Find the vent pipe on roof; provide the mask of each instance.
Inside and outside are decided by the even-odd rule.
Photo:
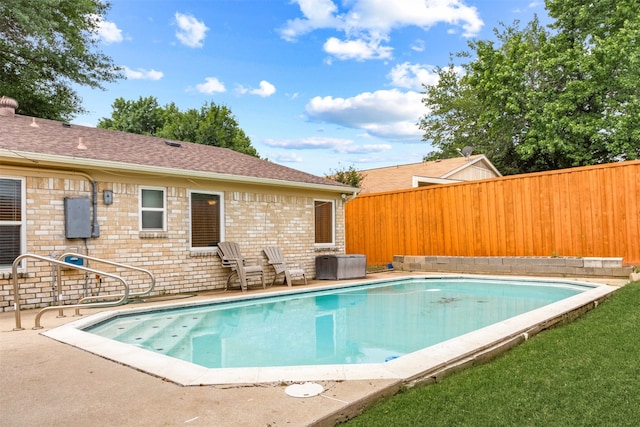
[[[16,100],[5,96],[0,97],[0,116],[14,117],[15,111],[18,107],[18,104]]]

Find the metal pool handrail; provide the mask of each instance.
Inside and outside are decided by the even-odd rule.
[[[125,290],[122,296],[119,300],[106,303],[80,304],[75,304],[64,306],[61,305],[46,307],[40,310],[36,316],[34,329],[40,329],[40,319],[44,312],[54,310],[58,310],[62,313],[63,308],[99,308],[116,306],[125,304],[129,295],[129,285],[125,279],[117,275],[69,263],[52,258],[42,256],[33,254],[24,254],[17,257],[14,261],[12,267],[12,272],[14,296],[14,302],[16,326],[13,330],[22,330],[20,314],[20,303],[18,277],[17,270],[21,260],[28,258],[36,259],[47,262],[56,266],[58,283],[57,290],[59,296],[60,292],[61,278],[60,267],[71,268],[96,274],[112,278],[119,281],[123,284]]]
[[[150,295],[149,294],[154,290],[156,282],[155,275],[148,270],[142,268],[103,259],[93,257],[79,253],[70,252],[62,254],[58,258],[59,260],[63,260],[68,257],[75,257],[110,265],[138,271],[148,275],[151,280],[151,286],[146,290],[141,292],[129,293],[128,298]],[[96,299],[115,298],[121,297],[123,294],[112,294],[114,295],[96,296],[85,297],[79,300],[79,305],[87,301]]]

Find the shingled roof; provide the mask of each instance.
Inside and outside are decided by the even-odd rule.
[[[117,168],[125,168],[132,171],[189,173],[221,179],[247,181],[265,182],[293,186],[327,187],[326,190],[349,191],[353,189],[340,183],[224,148],[186,142],[170,141],[160,138],[70,124],[18,115],[0,116],[0,153],[7,157],[10,153],[17,159],[44,158],[77,165],[82,163]]]

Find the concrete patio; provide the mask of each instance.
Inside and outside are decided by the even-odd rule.
[[[66,309],[64,318],[56,318],[57,312],[46,313],[42,318],[43,329],[32,330],[37,310],[22,311],[23,331],[15,331],[15,312],[0,313],[0,373],[3,389],[0,399],[1,424],[8,426],[48,425],[53,426],[84,426],[89,423],[96,426],[168,426],[177,425],[210,426],[301,426],[306,425],[329,426],[347,418],[380,396],[395,393],[400,386],[400,382],[391,380],[332,382],[318,382],[326,389],[321,395],[308,398],[289,397],[285,392],[286,385],[184,387],[138,371],[40,335],[45,331],[75,320],[72,310]],[[203,292],[192,299],[205,299],[233,295],[234,291]],[[327,285],[327,281],[310,281],[309,286]],[[87,315],[100,311],[83,309],[82,314]],[[250,293],[266,292],[261,289],[249,289]],[[383,278],[385,273],[377,273],[375,278]],[[279,286],[265,290],[284,289]],[[397,273],[386,273],[397,278]],[[145,304],[158,304],[157,300]]]
[[[14,331],[15,317],[13,312],[0,313],[0,371],[3,387],[0,403],[2,425],[13,426],[43,425],[58,426],[83,426],[89,424],[99,426],[169,426],[173,425],[230,426],[301,426],[306,425],[331,426],[356,414],[369,404],[383,396],[394,394],[403,385],[397,380],[317,381],[326,389],[320,395],[308,398],[289,397],[285,392],[286,384],[243,386],[216,386],[184,387],[42,336],[42,332],[74,320],[73,310],[65,310],[68,317],[57,318],[55,312],[46,313],[42,318],[43,330],[32,330],[38,309],[22,312],[22,331]],[[396,278],[407,273],[386,272],[367,275],[369,279]],[[196,299],[209,299],[219,296],[229,296],[230,292],[214,291],[190,297]],[[600,282],[619,286],[627,282],[623,280],[600,280]],[[327,281],[312,281],[309,286],[327,285]],[[84,315],[98,310],[82,310]],[[157,300],[145,304],[158,304]],[[260,289],[249,292],[265,292]]]

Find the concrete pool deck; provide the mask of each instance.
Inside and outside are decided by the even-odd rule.
[[[14,331],[15,317],[13,312],[0,313],[0,373],[3,389],[0,399],[1,424],[11,426],[38,425],[84,426],[89,422],[94,425],[148,425],[285,426],[319,425],[328,426],[357,414],[363,407],[382,396],[394,394],[404,383],[399,378],[328,380],[315,381],[323,386],[325,391],[318,396],[307,398],[290,397],[284,391],[288,383],[261,384],[251,386],[236,384],[184,387],[48,338],[40,333],[79,319],[71,316],[73,310],[66,310],[67,317],[59,318],[53,313],[47,313],[42,317],[43,330],[32,330],[38,309],[22,312],[23,331]],[[621,286],[628,281],[616,279],[572,279],[580,281]],[[368,279],[397,278],[411,274],[396,272],[368,274]],[[209,299],[228,296],[233,293],[216,291],[201,293],[193,299]],[[308,287],[326,285],[328,281],[312,281]],[[144,305],[166,304],[170,301],[152,301]],[[82,309],[84,315],[103,311]],[[276,287],[266,291],[280,290],[284,288]],[[264,292],[256,289],[248,292],[253,293]],[[412,276],[427,276],[423,273]]]

